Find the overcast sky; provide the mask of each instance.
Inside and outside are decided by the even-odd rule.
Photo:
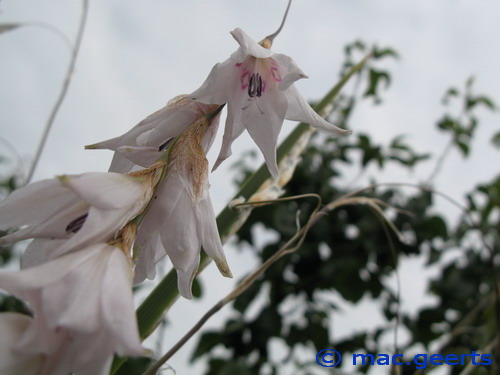
[[[214,64],[227,58],[238,46],[228,32],[239,26],[257,41],[275,30],[279,25],[287,0],[254,0],[250,1],[218,0],[143,0],[101,0],[91,2],[83,43],[69,92],[58,116],[34,180],[61,174],[106,170],[112,154],[106,151],[84,151],[83,146],[121,134],[178,94],[191,92],[201,84]],[[314,100],[325,94],[336,81],[345,44],[359,38],[367,42],[396,48],[402,59],[384,65],[393,73],[393,82],[382,106],[364,105],[350,123],[354,132],[370,132],[376,141],[385,142],[402,133],[420,151],[436,152],[444,147],[449,138],[434,131],[435,123],[444,111],[440,101],[446,89],[452,85],[460,87],[470,75],[476,76],[475,92],[487,94],[500,103],[499,0],[294,0],[285,28],[275,41],[273,50],[291,56],[310,78],[296,84],[307,99]],[[39,27],[31,26],[0,35],[0,137],[12,145],[27,163],[32,157],[50,111],[58,95],[71,53],[63,41],[52,33]],[[466,162],[454,151],[446,162],[446,173],[436,179],[436,186],[458,199],[476,183],[490,177],[497,168],[498,153],[483,147],[498,127],[498,117],[484,111],[478,113],[483,121],[473,145],[480,151]],[[43,0],[0,0],[0,22],[45,22],[58,28],[74,41],[81,11],[81,1]],[[172,317],[201,316],[209,302],[220,298],[231,284],[210,269],[205,276],[210,285],[218,285],[206,297],[204,303],[180,301]],[[211,177],[211,191],[216,211],[220,211],[234,193],[229,159]],[[378,179],[386,181],[424,181],[434,165],[429,163],[411,175],[395,171]],[[225,249],[234,272],[238,279],[252,263],[251,257]],[[185,368],[189,350],[184,350],[170,364],[182,374],[197,372]],[[233,147],[236,157],[243,151],[255,148],[245,133]],[[340,317],[334,323],[340,335],[360,323]],[[424,284],[412,280],[411,295],[422,295]],[[403,309],[411,310],[421,298],[405,297]],[[208,157],[212,164],[220,145],[221,131]],[[169,333],[176,338],[191,326],[189,321]],[[0,143],[0,154],[9,153],[4,143]],[[370,174],[376,176],[378,172],[375,168]]]

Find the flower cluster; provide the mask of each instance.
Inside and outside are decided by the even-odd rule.
[[[134,356],[144,354],[138,332],[133,307],[131,287],[147,278],[155,278],[157,261],[168,256],[177,272],[179,293],[186,298],[192,298],[191,285],[199,267],[201,247],[214,261],[223,276],[232,276],[225,258],[209,194],[207,151],[215,138],[222,109],[227,105],[227,115],[222,146],[214,168],[231,155],[231,144],[246,128],[262,152],[271,175],[277,177],[279,172],[276,160],[277,139],[284,119],[301,121],[332,134],[350,133],[330,124],[315,113],[293,85],[295,81],[306,76],[289,57],[270,51],[271,39],[265,39],[258,45],[238,28],[231,33],[240,46],[228,60],[216,65],[200,88],[188,95],[179,96],[121,136],[86,147],[113,150],[114,155],[109,172],[64,176],[31,184],[16,191],[0,203],[0,229],[21,228],[0,239],[0,245],[34,238],[22,256],[20,272],[0,271],[0,290],[13,294],[27,303],[32,315],[0,312],[0,374],[104,374],[108,372],[113,355]]]

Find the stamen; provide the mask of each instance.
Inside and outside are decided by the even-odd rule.
[[[261,75],[257,73],[253,73],[250,77],[248,88],[248,94],[250,98],[252,98],[256,96],[258,97],[262,96],[262,87],[263,83]]]
[[[280,26],[279,26],[278,30],[266,37],[264,40],[269,40],[270,44],[271,42],[271,45],[274,39],[281,31],[284,25],[290,8],[292,0],[289,0],[287,7]]]
[[[167,141],[160,145],[158,151],[162,151],[166,149],[167,147],[171,142],[174,138],[171,138],[167,140]]]
[[[84,223],[88,215],[88,213],[86,213],[70,222],[67,226],[65,230],[66,233],[73,232],[71,233],[76,233],[80,230]]]

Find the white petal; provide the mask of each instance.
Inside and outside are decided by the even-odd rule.
[[[135,147],[140,146],[147,147],[151,147],[158,150],[160,146],[170,139],[174,138],[181,134],[184,130],[201,116],[210,112],[214,109],[209,105],[193,101],[185,96],[178,96],[170,101],[167,106],[149,116],[138,124],[128,132],[119,137],[114,138],[94,145],[87,146],[87,148],[94,149],[107,148],[112,150],[116,150],[121,147]],[[109,170],[113,172],[128,173],[134,168],[134,164],[119,154],[115,153]]]
[[[199,254],[201,245],[197,234],[196,225],[196,221],[192,197],[184,187],[180,177],[176,172],[168,175],[162,183],[164,184],[158,194],[158,198],[162,213],[163,222],[168,224],[162,228],[161,234],[162,244],[178,274],[178,281],[179,291],[184,298],[192,298],[191,289],[191,284],[199,264]]]
[[[135,265],[134,274],[134,285],[143,282],[146,278],[152,280],[156,277],[156,264],[166,256],[166,251],[163,247],[158,229],[158,220],[154,220],[151,226],[151,220],[146,221],[146,217],[139,229],[137,238],[134,245],[134,249],[139,254]]]
[[[204,103],[220,105],[230,101],[233,96],[239,91],[239,79],[240,69],[238,68],[233,60],[229,59],[224,62],[216,64],[212,69],[202,86],[189,95],[193,99]]]
[[[126,207],[131,205],[145,194],[146,187],[139,179],[126,175],[110,172],[96,172],[73,176],[63,176],[59,177],[62,184],[70,189],[88,203],[93,206],[104,209],[114,209]]]
[[[257,58],[267,58],[273,55],[272,51],[261,46],[256,42],[249,37],[244,31],[239,28],[237,28],[230,33],[239,44],[241,48],[232,55],[231,59],[237,62],[242,62],[249,55],[253,56]]]
[[[63,244],[65,240],[58,239],[56,240],[41,238],[39,238],[32,241],[28,247],[24,252],[21,257],[21,269],[30,268],[41,264],[51,259],[51,255],[53,250],[57,248]]]
[[[78,201],[70,206],[63,208],[45,221],[36,225],[32,225],[0,238],[0,245],[14,242],[30,238],[42,238],[61,239],[68,238],[72,233],[70,227],[73,222],[87,213],[89,209],[89,205],[82,201]]]
[[[134,169],[136,165],[121,154],[119,152],[115,152],[112,159],[109,169],[110,172],[123,173],[128,173],[134,170]]]
[[[290,120],[303,122],[322,130],[332,135],[344,135],[351,134],[352,131],[339,128],[325,120],[315,112],[312,108],[300,94],[296,88],[292,84],[284,93],[288,101],[288,107],[286,115],[286,118]]]
[[[38,375],[44,359],[40,356],[18,353],[13,350],[16,345],[24,334],[26,330],[32,322],[33,319],[25,315],[5,312],[0,314],[0,373],[4,375]]]
[[[129,208],[125,208],[117,210],[100,210],[95,207],[91,207],[87,217],[82,227],[77,233],[67,240],[59,247],[53,250],[51,256],[53,258],[75,250],[100,242],[106,242],[114,238],[115,234],[129,221],[135,216]]]
[[[200,251],[198,250],[188,253],[193,257],[190,257],[188,262],[186,262],[186,267],[176,267],[177,274],[178,280],[178,287],[180,295],[187,299],[193,299],[192,290],[192,283],[196,275],[197,271],[199,267],[200,257]]]
[[[224,133],[221,148],[218,157],[213,167],[212,171],[216,170],[221,163],[229,157],[232,153],[231,146],[234,140],[242,134],[245,129],[238,116],[238,120],[235,122],[235,110],[238,115],[241,113],[240,106],[229,102],[229,107],[226,120]]]
[[[155,112],[140,122],[130,130],[121,136],[117,137],[92,145],[85,147],[92,149],[106,149],[115,150],[121,146],[138,146],[147,144],[146,140],[140,138],[151,132],[154,128],[164,126],[168,120],[169,116],[177,110],[176,107],[168,105]]]
[[[56,283],[67,274],[78,267],[94,254],[90,251],[82,251],[76,253],[67,255],[56,259],[50,262],[46,262],[39,266],[16,272],[12,271],[0,271],[0,289],[7,291],[25,300],[31,304],[36,305],[37,301],[34,297],[32,290],[39,290],[52,284]]]
[[[117,152],[136,165],[148,168],[151,165],[161,157],[164,151],[159,151],[158,147],[126,146],[121,146],[117,148]]]
[[[280,68],[280,72],[282,75],[282,80],[279,84],[279,88],[282,92],[287,89],[296,81],[303,78],[309,78],[296,64],[290,57],[282,54],[275,54],[272,58],[277,62]]]
[[[16,190],[12,193],[0,203],[0,229],[7,229],[17,227],[22,225],[37,224],[46,220],[59,211],[69,203],[73,202],[78,198],[70,191],[61,186],[57,180],[51,179],[32,183]]]
[[[220,119],[220,111],[219,114],[214,118],[212,120],[209,127],[206,132],[204,136],[201,144],[205,153],[206,154],[207,154],[211,147],[216,136],[218,130]]]
[[[242,122],[255,142],[262,152],[269,170],[273,177],[277,177],[279,173],[276,160],[276,150],[278,138],[285,116],[287,104],[285,97],[280,91],[273,88],[268,88],[263,96],[242,111]]]
[[[232,275],[226,260],[224,254],[220,237],[216,224],[216,220],[210,197],[201,201],[197,204],[195,209],[197,221],[198,234],[200,238],[202,247],[209,257],[213,259],[222,274],[227,277],[232,277]]]
[[[34,327],[29,336],[24,337],[17,350],[27,353],[33,352],[54,355],[53,369],[46,374],[65,374],[72,372],[100,373],[114,352],[124,355],[139,355],[143,352],[140,344],[132,301],[131,284],[131,272],[127,261],[121,250],[106,244],[99,244],[77,252],[63,256],[41,265],[18,272],[0,272],[0,287],[26,300],[34,311],[36,322],[47,323]],[[58,336],[59,340],[51,340],[51,335]]]
[[[106,271],[103,278],[101,287],[102,289],[101,301],[103,308],[103,317],[105,327],[116,340],[114,347],[116,353],[123,356],[128,355],[140,355],[144,353],[139,336],[133,300],[132,288],[132,273],[127,259],[121,250],[117,248],[113,248]]]

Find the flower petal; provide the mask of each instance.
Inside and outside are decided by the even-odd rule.
[[[191,284],[199,264],[199,254],[201,245],[196,230],[196,222],[192,197],[185,188],[181,178],[176,172],[166,177],[163,185],[164,191],[158,193],[162,198],[162,215],[163,221],[169,224],[163,229],[161,233],[162,244],[178,274],[178,281],[179,291],[184,298],[192,299],[191,288]]]
[[[62,186],[57,180],[51,179],[47,179],[30,184],[14,191],[6,198],[0,202],[0,229],[5,230],[23,225],[36,224],[43,222],[55,214],[69,204],[75,201],[76,195]]]
[[[110,359],[115,352],[124,355],[139,355],[143,353],[138,333],[132,301],[130,265],[121,250],[106,244],[98,244],[88,248],[19,272],[0,272],[0,287],[26,300],[34,311],[35,318],[30,328],[16,346],[16,352],[27,354],[44,354],[48,356],[44,375],[55,374],[65,375],[71,372],[82,374],[103,374],[104,369],[109,370]]]
[[[14,350],[16,345],[20,340],[34,319],[22,314],[5,312],[0,314],[0,332],[3,332],[0,336],[0,373],[7,375],[34,375],[39,374],[42,366],[43,360],[42,356],[38,356],[18,353]]]
[[[229,157],[232,153],[231,146],[234,140],[242,134],[245,129],[241,121],[235,121],[235,110],[239,115],[240,111],[239,107],[236,109],[234,109],[235,105],[233,103],[229,103],[229,107],[226,120],[224,133],[222,143],[221,149],[219,153],[218,157],[211,171],[215,171],[221,163]]]
[[[238,91],[239,83],[239,70],[234,61],[229,59],[224,62],[215,64],[202,86],[189,95],[193,99],[204,103],[221,105],[231,100],[232,96]]]
[[[38,238],[33,240],[24,252],[21,257],[21,269],[33,267],[41,264],[51,259],[51,255],[53,250],[62,245],[66,241],[63,239],[54,239]]]
[[[232,274],[227,263],[224,253],[220,237],[216,223],[216,220],[210,197],[206,197],[208,198],[203,200],[196,205],[195,209],[197,221],[197,228],[202,247],[209,257],[213,259],[222,275],[228,277],[232,277]]]
[[[339,128],[325,120],[315,112],[312,108],[300,94],[292,84],[284,93],[288,102],[288,108],[286,114],[286,119],[290,120],[303,122],[322,130],[332,135],[347,135],[352,133],[352,131]]]
[[[89,205],[82,201],[75,201],[77,202],[64,208],[63,208],[45,221],[36,225],[32,225],[22,229],[0,238],[0,245],[14,242],[30,238],[41,238],[62,239],[67,238],[75,232],[70,228],[71,224],[77,221],[87,213],[89,209]]]
[[[135,266],[134,273],[134,284],[137,284],[145,280],[146,278],[152,280],[156,277],[156,264],[166,256],[166,251],[161,242],[160,232],[156,230],[157,224],[162,219],[159,217],[160,220],[153,220],[153,226],[144,220],[140,228],[134,247],[137,251],[138,255]]]
[[[272,56],[273,52],[269,49],[265,48],[261,46],[247,35],[241,28],[237,28],[230,33],[240,46],[240,47],[231,57],[231,59],[239,63],[243,62],[248,55],[253,56],[257,58],[268,58]]]
[[[107,149],[116,150],[121,147],[150,147],[158,151],[161,146],[170,139],[174,138],[181,134],[188,126],[194,122],[201,116],[215,110],[212,106],[202,103],[194,101],[183,94],[173,99],[163,108],[149,116],[129,131],[121,136],[86,147],[88,149]],[[133,170],[135,165],[118,153],[115,153],[109,170],[113,172],[127,173]]]
[[[299,79],[308,78],[308,77],[296,64],[290,57],[282,54],[274,54],[272,58],[278,63],[282,76],[282,80],[279,84],[279,90],[283,91],[289,88],[293,83]]]
[[[163,152],[156,147],[130,146],[119,146],[116,151],[134,164],[147,168],[151,165],[162,156]]]
[[[115,234],[137,214],[129,208],[125,208],[118,210],[100,210],[91,206],[87,217],[81,229],[70,238],[65,241],[61,246],[52,250],[51,259],[69,252],[77,250],[91,245],[95,243],[106,242],[115,238]]]
[[[187,256],[183,259],[185,266],[178,265],[176,268],[178,285],[178,288],[180,295],[187,299],[193,299],[192,290],[192,284],[198,270],[200,261],[200,251],[199,249],[195,251],[188,251]]]
[[[71,176],[67,175],[58,177],[63,185],[71,190],[92,206],[103,209],[117,209],[132,205],[144,195],[147,187],[142,183],[141,179],[117,173],[109,172],[94,172]]]
[[[277,177],[279,173],[276,160],[276,150],[278,138],[284,119],[287,108],[287,102],[284,95],[280,91],[273,88],[269,88],[263,97],[251,104],[243,111],[241,120],[244,125],[255,142],[262,152],[268,168],[273,177]]]
[[[114,347],[116,354],[124,356],[127,355],[140,355],[144,352],[138,332],[136,317],[133,302],[133,296],[131,288],[132,284],[132,274],[129,263],[124,254],[119,248],[112,248],[108,263],[101,285],[102,290],[101,297],[101,305],[103,308],[103,317],[106,328],[116,340]]]

